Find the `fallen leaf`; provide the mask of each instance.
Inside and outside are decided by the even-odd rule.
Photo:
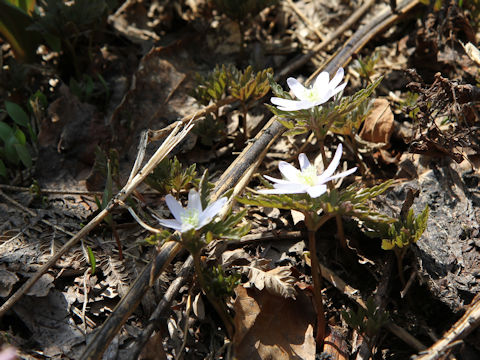
[[[193,310],[198,319],[203,320],[205,319],[205,309],[203,301],[201,295],[200,291],[195,297],[195,298],[192,305],[193,305]]]
[[[281,266],[268,271],[264,271],[260,269],[250,266],[248,266],[249,272],[248,274],[249,282],[244,286],[249,287],[254,286],[259,290],[263,290],[264,288],[271,293],[282,297],[295,299],[296,292],[294,285],[296,279],[291,274],[290,266]]]
[[[372,109],[366,118],[362,129],[359,136],[364,140],[374,143],[383,143],[389,146],[390,138],[393,132],[394,120],[394,116],[387,99],[377,99],[373,102]]]
[[[139,357],[139,360],[158,360],[167,359],[167,356],[163,347],[163,338],[159,332],[157,332],[153,335],[152,335],[144,347]]]
[[[304,221],[305,217],[306,216],[302,213],[296,210],[291,210],[291,215],[293,220],[293,224],[296,225],[300,222]]]
[[[221,256],[221,263],[224,268],[227,267],[234,265],[241,265],[250,264],[252,260],[252,257],[242,248],[236,248],[238,249],[224,251]]]
[[[13,308],[14,311],[31,333],[32,338],[43,348],[43,356],[48,358],[59,357],[63,354],[68,354],[71,350],[73,346],[85,341],[85,337],[78,327],[73,321],[69,321],[70,315],[67,302],[64,294],[55,289],[51,289],[45,297],[35,297],[31,296],[23,297]]]
[[[17,275],[7,270],[1,269],[0,270],[0,297],[5,297],[9,296],[10,293],[13,287],[13,286],[19,279]]]
[[[38,297],[43,297],[47,296],[50,290],[50,289],[54,287],[53,280],[54,282],[54,277],[49,274],[45,274],[41,276],[39,280],[35,282],[35,283],[26,294],[26,295]]]
[[[276,296],[265,290],[247,289],[240,285],[235,289],[236,297],[234,306],[235,312],[234,322],[236,331],[233,340],[234,351],[236,359],[314,360],[317,346],[313,335],[314,320],[316,316],[310,299],[304,292],[299,292],[296,300],[290,298],[286,299],[280,296]]]

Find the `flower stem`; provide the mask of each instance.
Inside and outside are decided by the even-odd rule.
[[[311,267],[313,283],[314,296],[317,312],[317,329],[316,342],[322,347],[326,332],[326,322],[323,304],[323,300],[321,291],[322,285],[322,277],[321,270],[316,251],[316,239],[315,235],[317,230],[327,221],[333,216],[331,215],[325,215],[317,221],[313,220],[317,215],[306,212],[305,214],[305,224],[308,230],[309,247],[311,260]]]
[[[314,296],[317,312],[317,328],[316,341],[318,345],[323,346],[323,342],[325,337],[326,326],[325,311],[324,313],[323,300],[321,291],[322,285],[322,278],[321,271],[318,260],[316,252],[316,242],[315,231],[308,230],[309,242],[309,246],[311,261],[311,269],[312,273],[313,285]]]
[[[404,278],[403,260],[405,252],[401,249],[399,250],[395,249],[395,253],[397,262],[397,268],[399,277],[402,284],[402,286],[404,289],[406,285],[405,276]]]
[[[225,305],[217,298],[207,290],[205,276],[204,278],[202,263],[201,265],[200,253],[192,253],[194,264],[195,272],[198,278],[199,283],[206,296],[208,300],[212,305],[224,324],[225,328],[230,339],[233,339],[234,329],[233,322],[227,311]]]

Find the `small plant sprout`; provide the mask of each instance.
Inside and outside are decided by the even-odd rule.
[[[344,76],[344,72],[343,68],[339,68],[334,78],[330,81],[328,72],[322,72],[316,79],[314,85],[310,88],[305,88],[299,81],[294,78],[288,78],[287,83],[293,93],[298,100],[293,100],[277,97],[272,97],[271,102],[278,107],[279,110],[286,111],[292,111],[309,109],[322,104],[328,101],[332,97],[343,90],[347,84],[346,82],[340,85],[339,85]]]
[[[364,338],[368,346],[372,351],[374,343],[374,338],[378,333],[382,326],[383,326],[388,322],[389,316],[388,312],[386,312],[378,308],[375,303],[373,297],[369,297],[364,307],[359,307],[357,312],[352,310],[346,311],[342,311],[342,317],[349,326],[359,332]]]
[[[400,219],[390,225],[382,240],[382,249],[387,250],[393,250],[396,256],[399,276],[404,287],[406,284],[403,272],[403,260],[407,251],[412,243],[416,243],[426,229],[429,215],[429,208],[427,204],[423,211],[415,217],[413,209],[409,209],[407,214],[403,217],[401,213]]]
[[[275,183],[273,188],[258,191],[263,194],[295,194],[306,193],[311,197],[315,199],[327,191],[326,182],[347,176],[356,171],[356,167],[335,175],[333,175],[339,164],[342,153],[342,144],[339,144],[333,159],[325,171],[319,175],[315,166],[309,162],[307,156],[303,153],[299,154],[300,171],[289,163],[282,161],[279,164],[279,170],[286,179],[278,179],[268,176],[264,177]]]
[[[226,203],[228,199],[223,197],[212,203],[203,210],[199,192],[191,188],[188,197],[188,204],[186,208],[182,207],[181,203],[176,200],[171,194],[168,194],[165,199],[168,207],[175,219],[157,219],[162,226],[170,228],[179,231],[183,233],[193,229],[198,230],[210,223],[213,219],[220,211]]]

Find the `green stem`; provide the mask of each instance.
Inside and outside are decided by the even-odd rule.
[[[202,263],[201,265],[200,253],[192,254],[194,262],[195,273],[196,273],[201,287],[205,294],[208,300],[214,308],[224,324],[225,328],[230,339],[233,339],[234,329],[233,321],[229,315],[225,306],[219,299],[214,296],[207,290],[205,276],[204,278]]]

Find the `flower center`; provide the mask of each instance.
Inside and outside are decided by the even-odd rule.
[[[306,99],[311,102],[315,102],[318,98],[318,95],[316,91],[312,88],[308,89],[307,89],[305,93]]]
[[[185,213],[181,217],[182,225],[191,225],[188,227],[192,227],[195,228],[198,226],[199,222],[199,211],[196,209],[189,209],[185,211]]]
[[[310,186],[314,186],[316,185],[316,181],[318,177],[316,168],[312,165],[311,165],[305,169],[298,175],[299,179],[300,182],[306,185]]]

